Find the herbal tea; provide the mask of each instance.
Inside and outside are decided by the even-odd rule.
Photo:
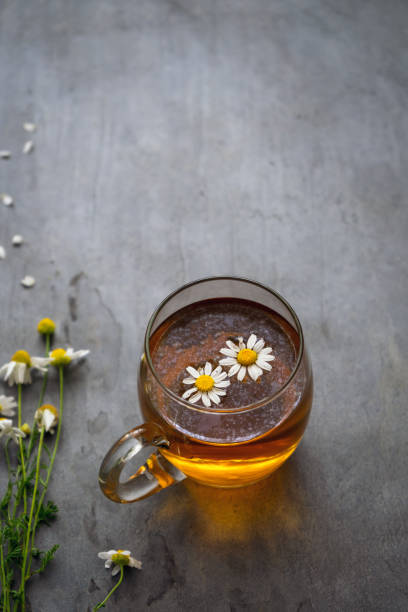
[[[162,455],[189,477],[208,485],[226,487],[243,486],[264,478],[280,466],[295,449],[305,429],[311,405],[312,393],[311,377],[303,364],[291,379],[301,349],[299,334],[284,318],[274,311],[254,302],[233,298],[218,298],[194,303],[177,311],[162,323],[150,337],[149,347],[154,373],[147,367],[146,358],[142,359],[139,391],[143,413],[146,419],[160,424],[169,442],[169,447],[160,449]],[[192,410],[180,408],[180,401],[170,399],[163,387],[190,404]]]

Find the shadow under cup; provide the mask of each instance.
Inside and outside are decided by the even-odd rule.
[[[205,485],[230,488],[252,484],[266,477],[275,470],[293,453],[300,441],[306,426],[312,402],[313,387],[311,366],[304,343],[302,329],[296,314],[288,303],[274,291],[254,281],[231,277],[216,277],[190,283],[170,295],[155,311],[148,324],[139,375],[139,399],[146,424],[135,428],[126,434],[113,446],[102,463],[99,480],[103,492],[112,500],[124,503],[141,499],[188,476]],[[154,351],[168,321],[181,310],[195,304],[194,308],[209,300],[234,300],[238,303],[254,303],[275,316],[289,331],[295,354],[294,365],[284,384],[256,402],[243,406],[223,407],[223,403],[209,407],[189,403],[165,385],[154,365]],[[127,465],[126,472],[136,456],[139,469],[125,481],[121,480],[122,469]]]

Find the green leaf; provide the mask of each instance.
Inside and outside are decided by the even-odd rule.
[[[50,525],[51,521],[55,519],[58,512],[58,508],[56,504],[49,500],[46,505],[42,504],[39,511],[38,518],[38,524],[44,523]]]

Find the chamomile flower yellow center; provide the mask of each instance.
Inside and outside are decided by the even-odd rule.
[[[198,377],[195,381],[195,386],[202,392],[207,392],[211,390],[213,388],[214,384],[214,380],[211,376],[203,374]]]
[[[112,555],[112,563],[120,565],[124,565],[128,564],[130,559],[129,555],[120,554],[123,552],[120,550],[118,550],[117,553]]]
[[[245,348],[240,350],[236,358],[238,362],[242,365],[247,366],[254,364],[256,361],[258,356],[256,352],[251,349]]]
[[[50,354],[50,358],[52,359],[52,364],[56,366],[63,366],[68,364],[71,360],[71,358],[67,355],[66,350],[61,348],[58,348],[53,350]]]
[[[50,411],[54,416],[58,417],[58,410],[53,405],[45,404],[46,405],[42,405],[39,409],[39,411],[43,412],[46,410]]]
[[[28,352],[24,350],[19,350],[14,353],[14,354],[11,360],[12,361],[25,364],[29,367],[31,367],[31,358]]]
[[[24,423],[21,427],[21,429],[26,435],[30,435],[31,433],[31,429],[28,423]]]
[[[43,318],[38,324],[37,329],[39,333],[44,334],[50,334],[54,333],[56,327],[55,323],[52,319],[48,318]]]

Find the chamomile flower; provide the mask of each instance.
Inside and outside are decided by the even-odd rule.
[[[39,407],[35,413],[34,418],[37,424],[38,429],[41,430],[43,426],[46,432],[53,434],[55,426],[58,424],[58,417],[59,419],[58,410],[52,405],[46,404]]]
[[[72,348],[65,349],[61,348],[57,348],[49,353],[50,363],[56,367],[68,365],[71,362],[83,358],[91,352],[88,350],[82,350],[76,351]]]
[[[36,369],[42,372],[46,372],[46,367],[50,362],[49,358],[31,357],[27,351],[23,350],[18,350],[12,357],[10,362],[7,363],[0,368],[0,376],[3,376],[4,380],[8,382],[10,386],[14,384],[26,384],[31,383],[31,370]]]
[[[228,374],[222,371],[222,367],[218,366],[213,370],[211,363],[207,362],[204,367],[196,369],[191,366],[187,367],[186,369],[190,376],[182,380],[185,385],[194,385],[189,389],[183,393],[182,397],[191,403],[195,403],[201,400],[205,407],[210,407],[212,401],[215,405],[220,403],[220,397],[226,395],[225,388],[229,386],[231,382],[224,380]]]
[[[52,334],[55,332],[56,325],[54,321],[47,317],[42,319],[38,322],[37,328],[38,332],[43,335]]]
[[[5,395],[0,395],[0,415],[7,417],[14,416],[15,414],[14,408],[18,405],[17,404],[14,398],[10,396],[9,397],[3,396]]]
[[[25,434],[21,429],[12,426],[12,420],[10,419],[0,418],[0,438],[6,436],[12,439],[18,444],[19,438],[25,438]]]
[[[228,373],[229,378],[237,373],[237,379],[242,382],[248,370],[249,376],[255,381],[263,374],[263,370],[271,370],[273,366],[268,362],[275,360],[275,356],[271,355],[272,348],[265,346],[265,342],[261,337],[259,340],[255,334],[251,334],[248,339],[247,343],[245,344],[242,337],[238,337],[238,345],[229,340],[226,343],[228,348],[221,348],[220,352],[227,356],[219,361],[220,365],[225,366],[231,366]]]
[[[113,564],[112,576],[116,575],[120,570],[121,566],[128,566],[133,568],[142,569],[142,563],[131,556],[131,551],[125,550],[117,549],[119,550],[110,550],[106,552],[102,552],[98,553],[98,557],[105,560],[105,568],[109,569]]]

